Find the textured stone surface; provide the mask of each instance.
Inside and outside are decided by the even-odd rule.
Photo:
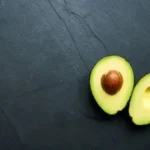
[[[98,109],[89,93],[89,85],[88,83],[90,70],[97,61],[104,56],[111,54],[117,54],[122,56],[129,60],[132,65],[135,72],[135,80],[136,82],[146,73],[150,72],[150,24],[150,0],[82,0],[0,0],[0,109],[0,149],[5,150],[24,150],[57,150],[61,149],[68,150],[103,150],[107,149],[124,150],[130,149],[134,150],[149,149],[150,127],[137,129],[131,125],[126,111],[115,117],[108,117]]]

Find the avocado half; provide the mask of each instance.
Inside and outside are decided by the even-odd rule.
[[[126,59],[120,56],[116,55],[112,55],[104,57],[97,62],[93,68],[90,75],[90,88],[93,96],[97,103],[101,108],[102,110],[108,114],[113,115],[117,113],[119,111],[123,110],[130,98],[131,94],[133,90],[134,82],[134,75],[132,67]]]
[[[138,82],[135,87],[132,94],[129,105],[129,114],[131,117],[134,124],[139,125],[145,125],[150,124],[150,73],[145,75],[138,81]]]

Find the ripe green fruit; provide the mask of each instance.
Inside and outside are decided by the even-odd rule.
[[[129,114],[131,117],[134,124],[139,125],[145,125],[150,124],[150,74],[147,74],[141,78],[136,85],[133,91],[129,105]]]
[[[116,55],[111,55],[113,56],[107,56],[98,61],[93,68],[91,72],[90,79],[90,86],[93,96],[97,103],[102,109],[102,110],[108,114],[113,115],[117,113],[119,111],[123,110],[129,100],[130,97],[133,89],[134,83],[134,75],[133,70],[131,66],[128,61],[124,58]]]

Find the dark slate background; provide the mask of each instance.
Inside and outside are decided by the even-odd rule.
[[[133,125],[128,117],[127,109],[115,117],[109,117],[102,112],[95,104],[93,99],[89,91],[89,77],[90,71],[95,63],[102,57],[112,54],[117,54],[127,58],[133,67],[135,74],[135,83],[144,75],[150,71],[150,0],[0,0],[0,150],[57,150],[61,149],[66,150],[105,150],[109,149],[120,150],[125,150],[129,149],[136,150],[150,150],[150,126],[137,128]]]

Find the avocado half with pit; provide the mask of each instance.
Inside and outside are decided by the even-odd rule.
[[[134,85],[134,75],[132,67],[126,59],[120,56],[116,55],[110,55],[112,56],[108,56],[104,57],[97,62],[93,68],[90,75],[90,88],[93,96],[97,103],[101,108],[103,111],[110,115],[114,115],[115,114],[119,111],[123,110],[127,104],[130,98]]]
[[[136,85],[134,89],[130,100],[129,107],[129,114],[131,117],[134,124],[139,125],[145,125],[150,124],[150,73],[148,74],[147,74],[140,79]]]

